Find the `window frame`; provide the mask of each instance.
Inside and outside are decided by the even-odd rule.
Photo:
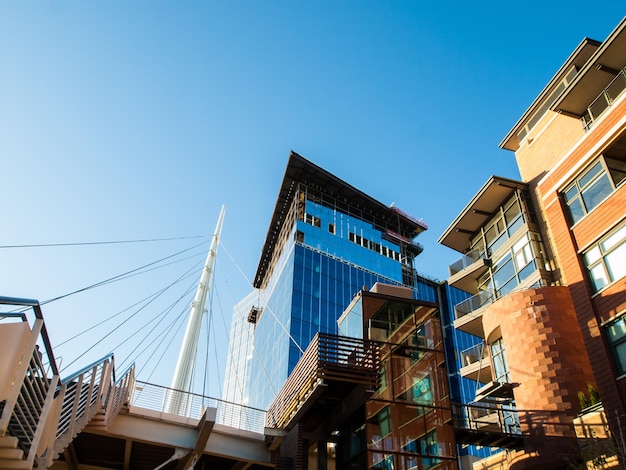
[[[611,350],[611,351],[619,377],[626,376],[626,349],[624,349],[624,354],[621,360],[620,358],[620,354],[618,350],[619,346],[623,348],[626,343],[626,311],[624,311],[616,318],[604,326],[607,342]],[[620,336],[614,339],[612,338],[611,329],[617,326],[618,324],[622,324],[621,329],[622,331]]]
[[[606,159],[620,162],[618,158],[608,155],[602,154],[591,162],[559,192],[570,227],[574,226],[582,220],[596,208],[600,206],[605,201],[626,181],[625,177],[619,181],[615,182],[615,174],[616,168],[610,166]],[[597,200],[585,199],[585,195],[589,196],[593,188],[604,178],[607,180],[610,191]],[[599,172],[586,181],[595,168],[599,166]],[[572,207],[578,208],[576,212],[573,212]],[[602,189],[601,194],[606,189]],[[574,189],[574,193],[567,195],[573,191]]]
[[[494,381],[502,381],[507,383],[511,383],[510,370],[502,338],[499,338],[488,345],[491,357],[493,376]],[[501,367],[496,367],[496,363],[500,366]]]
[[[582,261],[584,265],[591,288],[595,294],[605,289],[626,276],[626,272],[615,272],[613,265],[614,260],[610,256],[617,254],[619,249],[626,250],[626,221],[623,221],[582,252]],[[605,244],[622,231],[622,238],[618,239],[610,246],[606,249]],[[603,276],[602,278],[594,274],[600,271]],[[600,281],[605,282],[601,285],[597,285]],[[615,263],[618,267],[621,263]]]

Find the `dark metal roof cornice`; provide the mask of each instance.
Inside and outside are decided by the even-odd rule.
[[[259,288],[274,255],[274,250],[282,227],[286,218],[298,184],[303,184],[340,201],[378,220],[396,220],[404,232],[417,234],[427,229],[424,223],[411,219],[376,200],[293,151],[291,151],[270,224],[253,284],[254,288]]]
[[[472,237],[489,218],[499,206],[505,202],[513,193],[517,189],[525,190],[529,186],[525,183],[497,176],[492,176],[477,193],[441,236],[437,242],[462,253],[469,248]]]

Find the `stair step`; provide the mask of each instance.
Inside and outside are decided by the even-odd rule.
[[[17,448],[18,442],[18,438],[13,436],[0,436],[0,448],[11,448],[13,449]]]
[[[27,460],[6,460],[0,459],[0,468],[4,470],[22,469],[26,469],[30,470],[32,467]]]
[[[22,449],[12,448],[0,448],[0,460],[22,460],[24,456],[24,452]]]

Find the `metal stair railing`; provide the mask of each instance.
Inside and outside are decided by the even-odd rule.
[[[34,314],[34,320],[26,339],[23,349],[15,358],[17,362],[13,377],[4,380],[11,380],[11,385],[4,401],[0,415],[0,436],[12,436],[18,440],[18,444],[25,456],[25,464],[30,467],[34,464],[36,452],[44,436],[45,424],[52,407],[56,388],[59,381],[59,374],[38,300],[7,297],[0,297],[0,304],[16,307],[27,307],[22,313],[0,313],[0,319],[4,322],[22,322],[29,326],[28,313]],[[44,363],[44,355],[48,362],[49,374]],[[44,351],[39,348],[39,342],[43,343]]]
[[[60,453],[87,424],[92,417],[100,410],[101,405],[111,386],[113,365],[114,359],[112,353],[86,367],[74,374],[62,380],[58,392],[58,396],[61,402],[58,424],[55,435],[54,454]]]
[[[0,398],[0,436],[16,438],[23,455],[14,459],[21,461],[20,468],[48,468],[54,460],[84,428],[98,412],[104,415],[104,425],[107,426],[123,405],[128,403],[130,392],[134,386],[134,365],[130,366],[118,381],[115,380],[114,357],[111,353],[61,381],[38,300],[0,297],[0,305],[28,308],[22,313],[0,313],[0,325],[23,322],[26,326],[16,328],[26,339],[16,350],[15,357],[16,366],[12,377],[0,377],[11,384],[4,396]],[[32,327],[29,327],[28,314],[32,311],[35,317]],[[38,343],[43,344],[43,352]]]
[[[110,388],[104,401],[100,412],[101,416],[98,425],[107,429],[113,418],[117,415],[124,405],[128,405],[130,400],[131,393],[135,386],[134,363],[126,369],[126,370],[119,379],[115,380],[115,371],[113,368],[113,381],[116,385]]]

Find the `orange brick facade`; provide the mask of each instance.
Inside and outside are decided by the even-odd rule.
[[[576,459],[577,447],[572,423],[580,409],[578,394],[592,385],[597,387],[613,436],[626,436],[626,248],[623,228],[626,222],[626,16],[604,42],[584,38],[501,142],[500,147],[514,152],[522,181],[503,181],[502,177],[492,176],[441,237],[439,242],[464,254],[484,247],[485,264],[451,275],[449,282],[464,287],[475,296],[460,307],[461,317],[455,321],[455,327],[471,334],[481,334],[491,349],[492,381],[477,390],[476,400],[507,407],[506,400],[514,400],[524,438],[524,451],[512,452],[485,460],[480,468],[562,468]],[[509,224],[510,196],[499,190],[503,187],[521,190],[528,208],[526,234]],[[528,270],[530,256],[535,256],[535,272]],[[527,249],[522,246],[525,239],[536,242]],[[479,317],[482,329],[474,326]]]
[[[618,425],[617,415],[623,415],[625,410],[626,381],[616,380],[617,374],[610,350],[601,329],[603,324],[626,310],[626,279],[619,280],[594,296],[580,253],[597,241],[626,218],[626,186],[623,185],[571,229],[558,193],[583,170],[585,165],[599,156],[612,142],[625,133],[626,100],[621,100],[601,122],[594,127],[566,159],[561,160],[535,188],[535,196],[539,207],[543,207],[543,218],[551,235],[552,249],[558,262],[557,279],[569,287],[587,352],[591,361],[596,381],[608,416],[617,431]],[[621,429],[626,433],[626,422],[620,420]]]
[[[577,392],[586,390],[588,384],[593,382],[591,367],[586,355],[574,308],[567,288],[555,286],[519,291],[502,298],[488,307],[483,315],[483,326],[487,342],[491,343],[501,336],[509,365],[511,380],[516,386],[514,393],[522,431],[529,434],[524,444],[526,451],[509,456],[510,468],[537,468],[545,464],[552,468],[559,468],[566,462],[573,462],[576,458],[576,440],[572,423],[580,409]]]

